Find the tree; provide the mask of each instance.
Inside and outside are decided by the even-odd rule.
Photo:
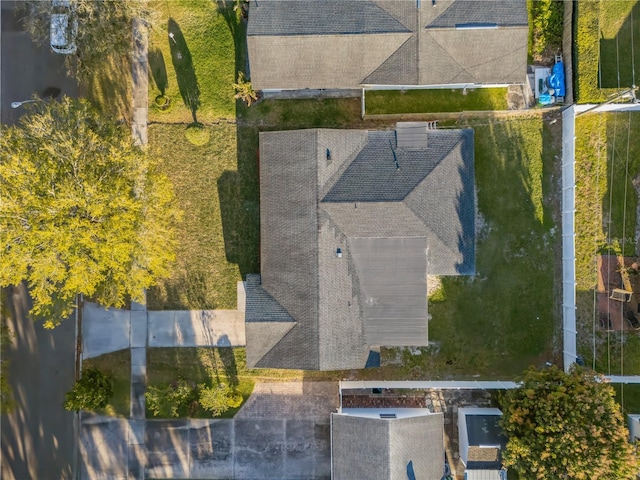
[[[509,440],[503,458],[505,466],[514,469],[522,479],[628,479],[635,478],[637,467],[632,447],[627,441],[627,433],[620,407],[615,401],[613,388],[599,375],[577,366],[568,373],[553,367],[545,370],[528,369],[525,373],[519,388],[507,391],[502,400],[503,414],[502,427]]]
[[[64,407],[67,411],[90,410],[96,410],[105,407],[113,393],[113,377],[95,368],[90,368],[83,371],[81,378],[76,382],[70,391],[66,393]]]
[[[71,8],[78,20],[78,25],[76,40],[77,50],[76,55],[67,55],[65,61],[69,73],[82,81],[94,72],[97,66],[110,55],[117,57],[128,57],[132,50],[132,21],[137,18],[152,24],[157,16],[155,11],[149,7],[147,0],[70,0]],[[50,24],[53,5],[51,1],[36,0],[28,2],[25,27],[35,42],[48,46],[50,33]]]
[[[86,102],[63,98],[61,102],[36,102],[16,127],[2,126],[0,132],[0,254],[0,286],[17,285],[24,280],[28,283],[33,301],[32,315],[45,317],[45,327],[52,328],[73,311],[76,294],[81,293],[107,307],[122,307],[128,299],[141,300],[143,290],[169,274],[175,255],[175,225],[179,219],[171,184],[144,152],[133,144],[129,130],[101,116]]]

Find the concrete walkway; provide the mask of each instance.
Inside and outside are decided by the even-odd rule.
[[[245,346],[244,313],[238,310],[163,311],[142,311],[114,309],[106,309],[90,302],[85,302],[83,313],[82,358],[86,359],[128,348],[156,347]]]

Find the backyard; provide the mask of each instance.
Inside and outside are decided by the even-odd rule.
[[[576,96],[579,103],[602,102],[621,90],[636,85],[640,66],[640,3],[636,0],[589,0],[576,3],[574,40],[576,61],[573,74],[576,79]]]
[[[621,112],[605,114],[587,114],[576,119],[576,263],[578,342],[579,352],[585,357],[587,364],[606,374],[640,375],[640,339],[636,332],[608,332],[599,330],[594,289],[597,281],[596,256],[597,252],[610,252],[635,257],[637,253],[637,209],[638,199],[634,184],[640,170],[640,145],[632,140],[640,133],[640,113]]]

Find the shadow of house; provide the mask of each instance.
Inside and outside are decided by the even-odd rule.
[[[160,92],[164,97],[166,89],[168,86],[168,81],[166,67],[162,52],[159,48],[155,48],[148,53],[150,72],[155,83]]]
[[[198,124],[196,112],[200,104],[200,91],[191,54],[183,34],[179,26],[175,20],[170,18],[168,22],[168,39],[172,57],[172,61],[176,74],[179,90],[184,103],[191,111],[193,122]]]
[[[613,38],[604,38],[601,31],[600,46],[600,69],[599,88],[631,88],[640,78],[640,3],[636,3],[616,34]]]

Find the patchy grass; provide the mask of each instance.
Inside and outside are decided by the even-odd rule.
[[[192,122],[192,110],[186,103],[195,102],[195,114],[199,122],[211,123],[220,118],[235,118],[235,103],[232,84],[236,78],[236,62],[234,36],[241,38],[244,28],[237,20],[230,3],[222,8],[214,0],[172,0],[153,2],[153,6],[161,13],[156,27],[152,30],[149,47],[150,86],[149,91],[149,121],[172,122]],[[164,112],[154,106],[154,98],[163,93],[171,99],[171,106]],[[169,37],[169,32],[174,35],[173,39]],[[183,100],[186,96],[191,100]],[[190,62],[185,62],[190,57]]]
[[[148,292],[147,300],[150,309],[236,309],[236,284],[246,273],[258,272],[258,239],[259,235],[257,165],[253,150],[253,164],[241,162],[239,171],[236,126],[231,124],[206,126],[212,136],[209,143],[203,146],[191,145],[184,136],[186,125],[155,124],[149,127],[150,154],[159,161],[160,169],[172,180],[180,208],[184,211],[177,249],[177,263],[172,277],[162,282]]]
[[[475,374],[483,378],[510,378],[519,374],[529,365],[553,359],[554,327],[560,323],[554,267],[560,240],[552,215],[558,197],[557,186],[551,183],[550,174],[557,169],[557,151],[550,147],[558,144],[559,127],[552,132],[545,127],[541,118],[475,125],[475,159],[479,209],[485,224],[477,240],[476,277],[442,277],[442,288],[429,300],[429,337],[437,345],[416,356],[405,353],[404,363],[416,370],[412,376],[440,374],[470,377]]]
[[[337,99],[311,99],[289,100],[264,100],[250,107],[242,106],[239,110],[239,117],[247,124],[259,125],[263,129],[272,129],[276,128],[282,130],[300,128],[339,127],[360,123],[360,98],[339,98]]]
[[[630,87],[633,82],[632,66],[635,61],[637,74],[640,67],[640,2],[636,0],[585,0],[575,3],[576,17],[574,37],[575,41],[576,63],[574,73],[576,80],[576,97],[579,103],[601,102],[618,91],[618,72],[620,76],[620,88]]]
[[[130,349],[125,349],[83,361],[83,370],[90,368],[96,368],[104,372],[112,375],[114,379],[114,393],[108,405],[96,413],[128,418],[130,413],[131,364]]]
[[[249,397],[253,389],[254,379],[250,376],[245,374],[243,356],[236,349],[228,348],[155,348],[147,350],[148,368],[148,385],[160,386],[173,383],[180,379],[186,380],[190,384],[194,386],[200,384],[215,385],[222,383],[229,385],[242,395],[244,403]],[[198,406],[192,415],[195,418],[207,418],[212,415]],[[240,407],[225,411],[220,418],[232,418]],[[152,412],[147,411],[147,417],[153,417]]]
[[[120,119],[131,122],[132,92],[132,70],[129,58],[123,58],[108,56],[104,60],[80,87],[81,95],[89,99],[103,115],[116,119]]]
[[[597,282],[596,253],[607,246],[631,256],[636,254],[635,236],[637,195],[632,184],[632,179],[640,173],[640,144],[633,141],[640,133],[640,114],[627,112],[581,116],[576,121],[576,261],[578,346],[589,366],[595,364],[597,370],[607,374],[640,374],[640,339],[633,333],[620,334],[594,331],[594,288]]]
[[[637,414],[640,410],[640,385],[636,384],[630,384],[626,385],[622,384],[612,384],[613,387],[616,393],[616,400],[622,407],[623,414]]]
[[[507,88],[479,88],[477,89],[464,91],[460,89],[404,90],[385,90],[367,91],[365,97],[365,113],[369,115],[380,114],[420,113],[443,112],[455,112],[485,110],[507,110]]]

